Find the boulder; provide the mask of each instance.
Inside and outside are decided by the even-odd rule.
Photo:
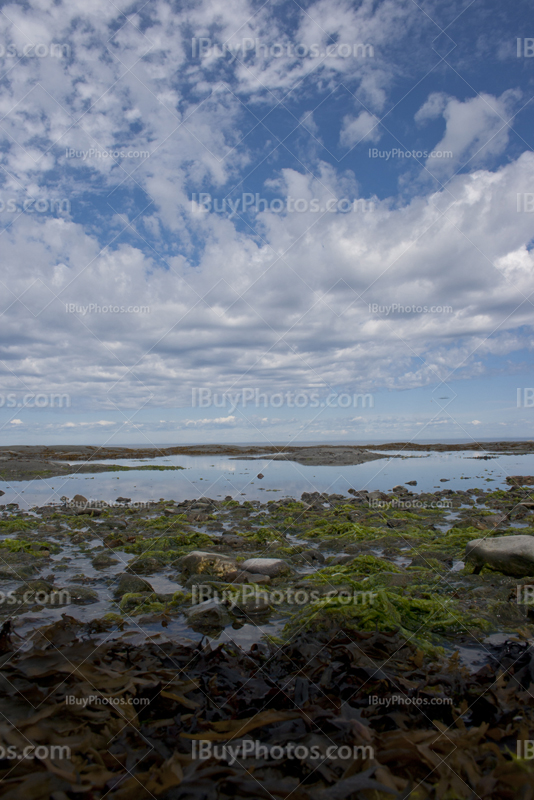
[[[192,606],[184,611],[188,623],[192,628],[205,629],[216,629],[223,628],[232,621],[226,608],[218,598],[212,598],[200,603]]]
[[[96,569],[104,569],[112,565],[119,563],[117,559],[112,557],[109,553],[104,552],[95,556],[92,560],[92,566]]]
[[[534,536],[523,535],[506,536],[472,540],[466,544],[465,559],[475,564],[475,574],[486,564],[506,575],[518,577],[534,575]]]
[[[187,576],[193,574],[207,574],[221,577],[225,577],[236,573],[237,567],[235,560],[228,556],[221,554],[204,551],[192,551],[178,560],[178,565],[181,571]]]
[[[114,590],[114,595],[120,597],[130,593],[153,592],[153,588],[149,582],[144,579],[137,576],[124,573],[117,575],[118,583]]]
[[[146,555],[140,555],[128,564],[127,571],[128,573],[139,574],[149,574],[161,570],[164,565],[160,559],[154,556]]]
[[[86,605],[95,603],[99,601],[98,593],[93,589],[87,587],[76,585],[67,585],[63,591],[64,592],[68,592],[70,598],[70,602],[77,605]]]
[[[269,576],[271,578],[275,578],[282,575],[291,574],[292,568],[286,562],[281,559],[271,558],[251,558],[241,563],[239,568],[251,573],[257,573]]]

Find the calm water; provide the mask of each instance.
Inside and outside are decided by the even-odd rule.
[[[144,460],[122,459],[106,462],[128,466],[153,464],[171,466],[183,466],[184,470],[167,472],[137,471],[126,473],[75,474],[76,463],[72,475],[31,481],[0,482],[0,487],[5,493],[0,503],[16,502],[23,508],[59,501],[62,495],[72,498],[77,493],[91,500],[115,501],[118,496],[131,498],[133,503],[164,498],[178,501],[202,497],[223,498],[228,495],[240,499],[268,500],[285,496],[300,498],[302,493],[315,491],[346,494],[349,488],[388,491],[396,485],[412,480],[417,480],[416,492],[435,489],[504,488],[507,475],[534,475],[534,455],[501,455],[488,461],[475,458],[472,451],[422,454],[405,452],[401,458],[388,456],[382,459],[355,466],[304,466],[293,462],[261,460],[233,460],[225,456],[174,456]],[[256,477],[260,472],[265,476],[261,480]],[[447,478],[448,482],[440,482],[440,478]]]

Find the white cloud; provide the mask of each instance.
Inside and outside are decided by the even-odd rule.
[[[352,147],[361,142],[370,141],[375,142],[379,140],[381,135],[378,118],[364,110],[357,117],[345,116],[343,120],[343,125],[340,134],[340,145],[347,147]]]
[[[416,122],[421,122],[443,115],[446,122],[445,132],[441,140],[434,146],[433,151],[451,152],[453,157],[434,156],[427,159],[426,166],[430,173],[437,177],[454,174],[458,169],[466,165],[471,169],[486,163],[503,152],[508,144],[513,115],[521,96],[521,92],[510,89],[498,97],[483,93],[463,101],[438,93],[431,94],[426,102],[415,115]]]

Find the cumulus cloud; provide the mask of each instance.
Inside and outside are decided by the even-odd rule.
[[[470,168],[481,166],[502,153],[508,144],[511,128],[513,113],[518,107],[518,102],[521,98],[521,91],[509,89],[499,97],[483,93],[463,101],[438,93],[432,93],[414,117],[419,124],[442,115],[446,123],[445,133],[442,138],[434,147],[434,151],[451,153],[450,157],[445,158],[441,155],[430,156],[425,163],[430,173],[436,176],[452,175],[456,170],[466,165]]]
[[[363,110],[357,117],[345,116],[343,120],[343,125],[340,134],[340,145],[347,147],[353,147],[361,142],[368,141],[377,142],[380,138],[381,134],[378,117]]]

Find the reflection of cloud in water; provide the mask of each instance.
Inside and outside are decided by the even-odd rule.
[[[0,483],[0,489],[7,493],[0,501],[4,504],[14,502],[25,508],[59,501],[62,495],[72,498],[75,494],[114,503],[119,496],[130,497],[133,503],[161,499],[179,501],[207,496],[219,500],[230,494],[240,500],[246,499],[266,501],[286,496],[300,497],[303,491],[346,494],[349,488],[388,491],[395,485],[417,480],[416,493],[435,489],[508,488],[505,481],[508,474],[534,474],[534,455],[502,455],[490,461],[466,461],[473,453],[461,452],[419,454],[417,458],[388,458],[350,466],[307,466],[287,461],[271,461],[267,458],[248,461],[233,461],[223,456],[175,456],[151,460],[119,460],[111,462],[128,466],[146,465],[183,466],[184,470],[166,472],[154,471],[134,471],[127,473],[76,474],[42,480]],[[260,471],[265,475],[261,481],[255,477]],[[448,478],[447,483],[441,483],[440,478]],[[488,476],[494,481],[485,483]]]

